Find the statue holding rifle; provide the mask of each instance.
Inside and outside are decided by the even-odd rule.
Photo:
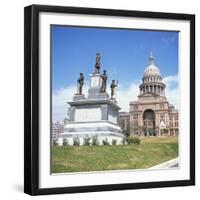
[[[116,94],[118,83],[118,81],[114,80],[113,79],[110,87],[111,89],[111,99],[115,99],[116,98]]]
[[[101,93],[102,92],[106,92],[107,78],[108,78],[107,73],[107,71],[105,70],[103,70],[103,74],[101,75],[102,79]]]
[[[77,93],[80,95],[82,95],[82,90],[84,82],[84,78],[83,73],[80,73],[80,76],[78,80],[77,81]]]
[[[96,57],[95,70],[95,74],[99,74],[100,72],[100,54],[98,53],[96,53]]]

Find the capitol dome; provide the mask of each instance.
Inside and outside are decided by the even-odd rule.
[[[142,84],[140,84],[140,93],[141,95],[146,94],[154,94],[162,96],[165,96],[165,85],[162,81],[162,77],[160,73],[160,71],[156,66],[154,62],[154,58],[151,52],[149,60],[149,64],[148,66],[144,71],[144,72],[142,80]]]
[[[154,58],[152,54],[152,52],[149,59],[149,64],[147,68],[145,69],[144,73],[144,77],[149,76],[160,76],[160,70],[156,67],[154,62]]]

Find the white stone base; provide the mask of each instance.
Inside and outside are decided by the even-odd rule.
[[[99,145],[102,145],[103,140],[107,140],[111,146],[113,140],[117,141],[116,145],[122,144],[123,139],[124,141],[124,136],[121,132],[121,128],[118,126],[108,121],[100,121],[98,122],[71,122],[65,125],[65,133],[61,134],[58,140],[58,145],[63,145],[63,140],[67,140],[68,145],[73,145],[73,142],[74,138],[79,138],[80,144],[81,145],[85,144],[84,143],[84,138],[90,138],[90,142],[91,144],[92,140],[93,137],[97,137]]]
[[[103,140],[107,140],[110,146],[111,144],[112,146],[112,141],[114,140],[118,141],[116,143],[116,145],[120,145],[124,143],[122,143],[123,138],[121,138],[113,136],[108,136],[102,137],[104,136],[99,136],[98,139],[98,145],[103,145]],[[68,145],[72,146],[74,144],[73,142],[74,138],[73,137],[69,137],[65,138],[61,137],[58,140],[58,144],[59,146],[63,146],[63,143],[64,139],[68,139],[67,140]],[[78,137],[80,141],[80,145],[83,145],[84,143],[84,136],[79,135],[81,136]],[[91,142],[92,144],[92,139],[90,141],[90,145],[92,145]],[[91,139],[92,137],[92,136],[90,137]]]

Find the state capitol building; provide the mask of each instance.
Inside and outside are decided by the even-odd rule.
[[[139,93],[137,101],[131,101],[129,105],[130,105],[129,112],[119,112],[119,124],[124,132],[128,131],[130,135],[137,136],[174,136],[178,135],[178,126],[179,128],[178,119],[178,112],[173,105],[169,104],[169,103],[165,95],[165,90],[166,86],[163,82],[163,79],[158,68],[155,64],[153,55],[151,53],[149,60],[149,64],[145,70],[142,78],[142,82],[139,87],[140,95]]]

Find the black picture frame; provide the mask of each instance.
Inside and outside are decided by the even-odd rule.
[[[41,5],[32,5],[24,8],[24,14],[24,92],[24,147],[24,192],[31,195],[40,195],[53,194],[68,193],[89,192],[132,189],[153,188],[169,187],[180,186],[195,185],[195,15],[187,14],[164,13],[158,12],[135,11],[103,9],[76,7],[53,6]],[[177,20],[188,20],[190,24],[190,179],[188,180],[167,181],[157,182],[133,183],[85,186],[73,187],[51,188],[39,188],[39,83],[39,12],[60,13],[69,13],[84,14],[108,16],[141,17],[140,18],[166,19]]]

